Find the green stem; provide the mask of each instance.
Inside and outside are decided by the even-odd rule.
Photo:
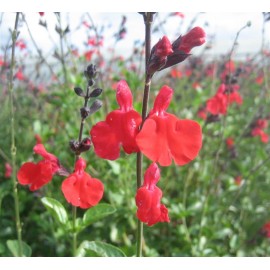
[[[13,71],[15,64],[15,45],[17,37],[18,31],[18,25],[19,17],[20,13],[18,11],[16,14],[15,24],[14,29],[12,33],[12,44],[11,63],[9,81],[9,88],[8,86],[10,97],[10,116],[11,138],[11,153],[12,173],[13,191],[15,211],[15,216],[17,236],[19,245],[19,247],[18,251],[19,257],[23,257],[22,248],[22,237],[21,233],[22,231],[20,219],[19,208],[19,200],[17,187],[16,172],[16,155],[15,132],[15,123],[14,117],[15,119],[14,108],[14,100],[13,77]]]
[[[72,213],[73,235],[72,239],[73,239],[72,243],[73,257],[77,256],[76,255],[77,245],[77,239],[76,224],[77,208],[76,206],[72,206]]]
[[[153,20],[153,13],[149,12],[150,13],[145,13],[143,14],[145,26],[145,74],[146,72],[145,84],[143,100],[142,113],[142,123],[140,129],[141,129],[146,118],[147,114],[150,89],[151,82],[151,78],[152,77],[147,74],[147,67],[151,49],[151,27]],[[141,258],[142,254],[143,231],[143,224],[138,218],[137,225],[137,249],[136,256]],[[137,171],[137,189],[141,187],[142,183],[142,171],[143,157],[141,152],[140,152],[138,153],[137,154],[137,165],[136,163],[137,168],[136,173]]]

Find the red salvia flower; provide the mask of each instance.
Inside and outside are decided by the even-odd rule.
[[[163,36],[163,38],[159,40],[157,44],[155,46],[154,55],[160,57],[165,57],[173,53],[171,42],[169,40],[166,36]]]
[[[94,55],[95,50],[89,50],[85,52],[84,54],[86,61],[89,61],[87,62],[91,61],[92,57],[93,53]]]
[[[36,154],[40,155],[44,158],[36,164],[32,162],[27,162],[22,165],[17,174],[18,181],[22,185],[30,185],[30,191],[34,191],[40,188],[51,181],[54,174],[60,170],[60,165],[57,157],[52,154],[47,152],[43,145],[44,144],[36,144],[33,149]]]
[[[228,97],[224,94],[224,92],[226,88],[225,84],[221,84],[216,94],[211,98],[207,101],[206,105],[207,111],[214,115],[221,114],[226,114],[227,112],[228,101]]]
[[[268,123],[269,122],[265,119],[258,119],[255,124],[255,126],[251,131],[251,135],[254,136],[260,136],[261,140],[263,143],[267,143],[269,141],[269,137],[268,134],[267,134],[262,130],[265,129],[267,127]]]
[[[182,75],[181,71],[180,71],[176,69],[171,69],[171,70],[170,74],[172,78],[181,78],[182,76]]]
[[[207,119],[207,111],[205,107],[201,107],[197,112],[197,116],[202,119],[205,120]]]
[[[234,146],[234,141],[232,137],[228,137],[226,140],[226,144],[228,148],[228,149],[232,149]]]
[[[205,43],[205,34],[204,30],[200,27],[194,27],[194,28],[190,30],[187,34],[181,37],[181,40],[180,45],[177,50],[184,51],[185,53],[189,53],[193,47],[200,46]]]
[[[25,80],[25,77],[23,73],[22,68],[18,68],[20,69],[16,72],[15,77],[16,78],[21,81]]]
[[[6,178],[10,178],[12,174],[12,168],[10,164],[6,162],[5,165],[5,176]]]
[[[243,103],[243,100],[239,93],[235,91],[232,91],[234,92],[228,94],[228,104],[236,103],[240,105]]]
[[[170,67],[179,63],[183,61],[188,57],[190,52],[194,47],[199,46],[205,43],[205,39],[206,35],[204,31],[201,27],[194,27],[194,28],[190,30],[187,34],[183,36],[179,36],[172,44],[173,53],[167,56],[167,60],[165,65],[161,68],[158,70],[166,69],[164,68]]]
[[[261,230],[261,232],[266,236],[264,237],[270,238],[270,221],[266,223],[265,223]]]
[[[107,115],[106,120],[98,123],[93,127],[90,133],[94,147],[95,153],[100,157],[105,159],[114,160],[118,158],[120,154],[120,146],[122,145],[125,152],[129,154],[140,151],[136,143],[135,138],[139,131],[139,126],[141,123],[141,118],[140,114],[133,109],[132,102],[132,94],[130,89],[125,80],[121,80],[117,85],[116,98],[120,108],[111,112]]]
[[[19,47],[21,49],[19,50],[23,50],[26,49],[26,45],[23,39],[18,39],[20,40],[16,41],[15,46]]]
[[[151,226],[159,222],[171,222],[168,215],[168,211],[165,205],[161,204],[162,192],[156,185],[159,180],[160,176],[160,171],[156,163],[152,163],[146,171],[144,177],[144,182],[142,186],[138,190],[135,198],[137,207],[138,207],[137,214],[138,219],[143,222],[150,226]]]
[[[236,176],[234,179],[236,185],[239,186],[242,184],[242,176]]]
[[[173,160],[178,165],[185,165],[194,159],[198,154],[202,145],[202,134],[200,125],[196,122],[192,120],[180,120],[175,115],[167,113],[166,110],[170,103],[173,94],[173,90],[167,86],[163,86],[160,91],[155,100],[153,109],[150,111],[149,116],[146,120],[141,130],[136,138],[137,143],[142,153],[154,162],[158,162],[162,166],[169,166]]]
[[[93,178],[87,173],[84,171],[86,167],[86,163],[84,159],[80,158],[76,161],[75,167],[75,171],[71,174],[63,181],[62,186],[62,191],[67,201],[74,206],[79,207],[84,209],[93,207],[98,204],[101,199],[103,195],[104,189],[103,183],[99,179]]]
[[[268,125],[268,121],[265,119],[258,119],[256,122],[256,126],[261,129],[263,129],[267,127]]]

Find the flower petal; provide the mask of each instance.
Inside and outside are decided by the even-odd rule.
[[[146,120],[141,131],[137,136],[136,140],[139,147],[143,154],[147,156],[151,161],[158,162],[162,166],[169,166],[173,159],[177,165],[183,165],[193,160],[198,154],[202,144],[202,134],[200,125],[196,122],[191,120],[180,120],[174,115],[166,113],[165,117],[160,117],[153,115]]]

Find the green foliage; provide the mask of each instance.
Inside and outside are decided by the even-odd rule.
[[[10,251],[14,257],[16,257],[20,256],[19,241],[17,240],[8,240],[7,242],[7,246]],[[22,242],[22,256],[25,257],[30,257],[32,253],[31,247],[24,242]]]
[[[87,257],[85,256],[92,257],[125,257],[125,254],[118,248],[110,244],[104,243],[105,242],[91,241],[84,241],[80,246],[77,251],[77,252],[76,256],[81,257]]]

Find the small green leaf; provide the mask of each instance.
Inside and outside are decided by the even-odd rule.
[[[52,198],[44,197],[41,200],[41,201],[48,211],[53,215],[56,220],[62,224],[66,224],[68,220],[68,216],[66,211],[63,205],[58,201]]]
[[[110,244],[102,242],[96,241],[83,241],[77,250],[76,256],[81,257],[89,256],[94,257],[126,257],[126,256],[123,251],[116,247]]]
[[[18,257],[20,256],[19,251],[19,241],[17,240],[8,240],[7,242],[7,246],[10,251],[14,257]],[[24,242],[22,240],[22,256],[25,257],[30,257],[32,253],[31,247]]]
[[[116,161],[107,160],[107,161],[111,167],[114,174],[119,175],[120,173],[120,164]]]
[[[83,217],[83,226],[85,226],[85,227],[103,218],[115,212],[116,210],[114,207],[108,204],[98,204],[98,205],[92,208],[88,209],[85,213]]]

